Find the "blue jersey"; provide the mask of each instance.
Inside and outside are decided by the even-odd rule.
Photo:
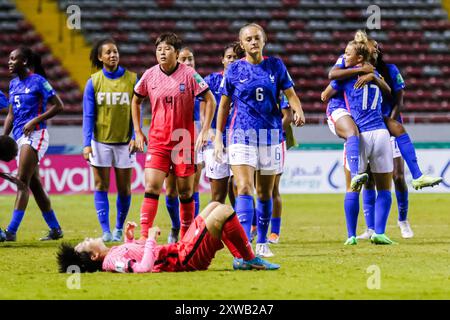
[[[223,79],[223,72],[216,72],[218,73],[213,73],[207,76],[204,80],[208,85],[215,98],[216,102],[216,109],[212,121],[211,126],[212,130],[217,128],[217,115],[220,102],[222,96],[220,87]],[[223,142],[225,147],[227,145],[226,136],[226,132],[229,128],[231,120],[231,116],[233,108],[233,105],[231,105],[231,110],[227,118],[225,127],[223,131]]]
[[[200,104],[201,100],[200,99],[196,97],[194,103],[194,111],[193,120],[196,121],[200,121]]]
[[[343,93],[340,91],[334,95],[329,101],[328,103],[326,112],[328,116],[332,116],[330,115],[337,109],[341,108],[346,109]],[[333,67],[337,67],[341,69],[345,69],[345,62],[344,55],[341,55],[338,59]]]
[[[233,103],[233,110],[229,133],[229,144],[243,143],[241,144],[263,145],[272,145],[281,143],[282,137],[282,115],[279,107],[280,99],[280,91],[284,91],[294,86],[293,82],[284,64],[281,59],[273,57],[269,57],[264,59],[261,63],[254,65],[243,59],[235,62],[230,65],[227,70],[221,85],[221,90],[222,94],[230,97]]]
[[[0,91],[0,109],[1,109],[5,108],[9,106],[9,104],[8,100],[4,94]]]
[[[367,84],[362,88],[358,89],[354,89],[354,86],[357,80],[357,76],[343,80],[331,82],[331,86],[338,91],[343,91],[346,105],[360,131],[363,132],[386,128],[381,111],[382,95],[378,86],[371,82]],[[375,72],[376,76],[379,76],[377,72]]]
[[[37,74],[30,73],[26,78],[22,80],[18,77],[14,78],[10,83],[9,92],[9,101],[12,106],[14,118],[13,123],[13,135],[16,140],[22,136],[24,127],[26,123],[45,112],[48,99],[55,96],[55,92],[47,80],[43,77]],[[35,131],[46,128],[46,123],[43,121],[36,125]]]
[[[392,93],[391,95],[384,99],[383,98],[382,108],[382,112],[384,116],[390,116],[391,113],[395,105],[395,101],[394,99],[395,93],[405,88],[405,83],[398,69],[395,64],[386,64],[387,68],[388,68],[389,74],[392,80],[392,83],[389,83]]]

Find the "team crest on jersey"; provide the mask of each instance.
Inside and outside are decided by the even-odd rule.
[[[194,76],[194,78],[199,85],[202,89],[207,87],[208,86],[207,84],[201,76],[197,73]]]
[[[180,92],[183,93],[185,92],[185,84],[180,84],[179,87]]]
[[[270,81],[273,83],[275,83],[275,76],[271,74],[269,76]]]

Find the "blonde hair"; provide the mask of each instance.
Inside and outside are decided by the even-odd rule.
[[[369,55],[371,55],[373,60],[376,61],[378,57],[378,53],[376,49],[378,44],[376,40],[372,38],[369,37],[365,31],[361,30],[357,30],[354,36],[354,41],[365,45],[368,46],[369,44],[375,48],[372,53],[371,50],[369,50]]]
[[[348,43],[349,46],[353,46],[357,55],[361,55],[363,59],[364,63],[365,62],[369,61],[370,57],[370,51],[368,47],[368,41],[364,42],[358,42],[354,40],[353,40]]]
[[[362,30],[357,30],[354,36],[354,41],[356,42],[367,43],[369,40],[369,38],[366,32]]]
[[[254,27],[260,30],[263,35],[264,41],[265,42],[267,42],[267,36],[264,29],[259,24],[253,23],[246,23],[239,31],[239,39],[241,39],[243,31],[247,28],[250,27]]]

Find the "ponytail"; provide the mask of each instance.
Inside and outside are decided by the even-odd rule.
[[[34,73],[38,74],[45,78],[47,78],[47,76],[42,64],[41,56],[37,53],[33,51],[28,47],[21,46],[18,49],[20,53],[26,62],[26,67],[32,69]]]

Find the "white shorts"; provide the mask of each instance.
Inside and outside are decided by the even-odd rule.
[[[17,163],[19,163],[21,146],[25,145],[30,145],[37,152],[38,158],[38,162],[43,158],[49,146],[49,135],[47,129],[43,129],[34,131],[28,136],[23,135],[17,140],[18,150]]]
[[[394,159],[397,158],[402,157],[401,153],[398,147],[398,145],[396,141],[396,138],[391,136],[391,144],[393,153],[393,157]]]
[[[228,152],[228,157],[230,166],[237,165],[248,165],[253,167],[257,170],[265,171],[265,174],[277,174],[277,172],[282,172],[283,160],[282,162],[283,151],[283,147],[281,143],[276,145],[260,146],[258,147],[250,145],[240,144],[230,144]]]
[[[196,165],[200,164],[204,164],[205,162],[205,154],[204,156],[205,151],[203,147],[202,149],[201,149],[196,153],[195,162]]]
[[[125,169],[133,167],[136,160],[136,153],[130,154],[129,152],[129,148],[128,144],[106,144],[98,142],[92,140],[91,143],[92,151],[92,155],[90,155],[90,164],[95,167],[111,167]]]
[[[379,129],[377,130],[362,132],[360,135],[360,142],[359,146],[360,150],[359,163],[359,173],[366,172],[368,164],[370,164],[371,173],[389,173],[393,171],[393,162],[391,141],[389,132],[385,129]],[[345,148],[344,151],[344,159],[345,167],[349,170],[348,164],[345,157]]]
[[[280,167],[279,168],[276,172],[277,175],[283,173],[285,160],[286,156],[287,148],[286,141],[283,141],[281,145],[282,145],[281,163]]]
[[[215,160],[214,153],[214,148],[208,148],[204,151],[205,167],[206,177],[213,179],[221,179],[226,178],[230,176],[230,168],[228,162],[226,150],[223,155],[223,161],[224,162],[220,163]]]
[[[337,136],[335,128],[335,124],[341,117],[346,116],[351,116],[350,112],[348,110],[341,108],[337,108],[339,109],[334,110],[330,116],[328,116],[327,121],[329,128],[332,133]]]

